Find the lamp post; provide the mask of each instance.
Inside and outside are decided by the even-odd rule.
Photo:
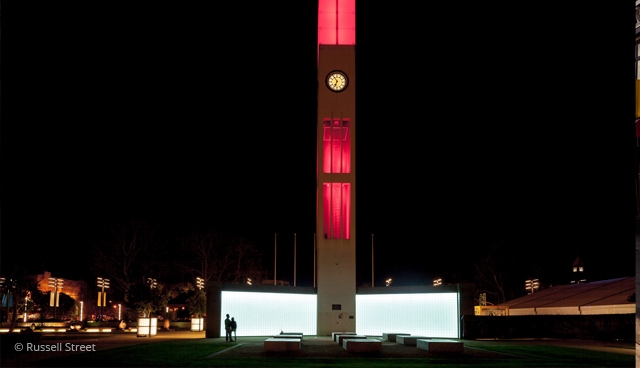
[[[24,305],[24,311],[23,322],[27,323],[27,314],[28,304],[28,300],[30,296],[30,292],[28,292],[25,294]]]
[[[482,306],[486,306],[487,304],[486,297],[486,293],[480,293],[479,296],[479,305]]]
[[[151,289],[153,289],[157,288],[157,279],[153,278],[147,278],[147,283]]]
[[[150,310],[147,317],[147,312],[144,312],[142,317],[138,316],[137,329],[137,337],[145,336],[150,337],[157,334],[157,317],[151,317],[151,312]],[[158,285],[156,278],[147,277],[146,282],[151,290],[156,289]]]
[[[50,300],[50,306],[54,306],[54,320],[56,317],[56,309],[59,305],[59,292],[58,290],[63,288],[63,279],[55,278],[50,276],[48,286],[54,288],[54,291],[49,295],[51,295]]]
[[[106,294],[105,289],[108,289],[110,285],[110,280],[105,278],[104,279],[101,277],[97,277],[97,286],[102,289],[98,293],[98,305],[100,308],[100,319],[102,319],[103,311],[104,306],[106,306]]]
[[[195,316],[191,318],[191,331],[201,331],[203,330],[204,322],[204,318],[203,318],[201,313],[200,312],[193,315]],[[205,281],[203,278],[197,277],[196,278],[196,285],[198,289],[201,293],[204,288],[204,285]],[[202,297],[202,295],[198,295],[198,298]]]
[[[535,291],[539,289],[539,281],[540,280],[536,279],[525,280],[525,289],[529,291],[529,294],[533,294]]]

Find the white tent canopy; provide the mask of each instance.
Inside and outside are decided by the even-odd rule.
[[[503,309],[508,311],[508,315],[584,315],[607,314],[619,314],[636,313],[636,306],[635,299],[630,297],[636,292],[636,277],[630,277],[555,286],[497,305],[497,309]]]

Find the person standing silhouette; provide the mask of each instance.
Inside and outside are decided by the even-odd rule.
[[[226,342],[230,342],[231,339],[232,341],[231,334],[231,322],[229,318],[229,314],[226,314],[226,319],[224,320],[225,326],[225,336]]]
[[[237,342],[237,334],[236,336],[237,323],[234,318],[235,317],[231,317],[230,326],[231,330],[233,334],[233,338],[234,342]]]

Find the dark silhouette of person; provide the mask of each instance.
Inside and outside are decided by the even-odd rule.
[[[231,322],[229,318],[229,314],[226,314],[226,319],[224,320],[225,328],[225,336],[226,342],[230,342],[232,340],[231,333]]]
[[[237,342],[237,334],[236,336],[237,323],[234,318],[235,317],[231,317],[230,326],[231,330],[233,333],[234,342]]]

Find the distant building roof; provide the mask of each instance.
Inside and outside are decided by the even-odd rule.
[[[635,293],[636,289],[636,276],[630,277],[555,286],[518,298],[500,304],[496,308],[508,310],[508,315],[562,314],[566,315],[583,314],[617,314],[636,313]]]

